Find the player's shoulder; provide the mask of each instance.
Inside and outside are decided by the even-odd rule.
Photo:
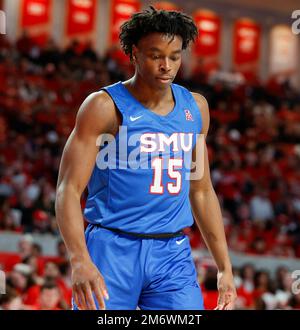
[[[81,105],[81,109],[85,110],[87,112],[95,112],[95,115],[100,115],[104,113],[111,112],[114,108],[114,103],[110,96],[104,91],[102,90],[100,91],[94,92],[88,95]]]
[[[208,103],[206,99],[202,94],[194,92],[191,92],[192,95],[198,107],[201,114],[202,121],[203,127],[202,131],[203,131],[206,136],[208,131],[210,119],[209,108]]]
[[[194,92],[191,92],[191,93],[195,100],[197,104],[201,111],[201,109],[203,109],[208,111],[208,103],[206,99],[202,94]]]
[[[101,90],[101,91],[94,92],[88,95],[81,105],[77,114],[76,121],[77,125],[82,125],[87,126],[89,125],[96,128],[100,125],[102,127],[110,127],[117,119],[117,114],[113,100],[111,98],[105,91]]]
[[[191,92],[192,95],[198,107],[201,114],[203,120],[209,120],[209,108],[208,103],[206,99],[202,94],[194,92]]]

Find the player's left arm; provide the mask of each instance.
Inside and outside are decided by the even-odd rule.
[[[202,121],[202,142],[200,136],[193,151],[193,160],[196,165],[195,170],[203,174],[194,180],[191,175],[190,187],[190,201],[194,217],[202,236],[218,267],[218,288],[219,292],[218,305],[216,309],[233,309],[236,298],[236,292],[233,279],[231,262],[229,257],[222,216],[220,205],[211,181],[207,148],[205,140],[208,132],[210,119],[209,114],[208,103],[204,97],[196,93],[192,93],[201,113]]]

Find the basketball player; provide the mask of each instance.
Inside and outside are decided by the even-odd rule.
[[[165,309],[192,310],[203,309],[203,301],[189,242],[181,229],[191,226],[195,218],[203,237],[217,264],[219,297],[216,309],[232,309],[236,296],[220,208],[210,177],[207,150],[204,142],[204,174],[196,180],[189,180],[190,168],[184,164],[183,157],[190,166],[194,157],[197,166],[196,148],[200,142],[200,134],[207,135],[209,124],[208,106],[204,97],[172,83],[181,64],[182,52],[197,35],[197,28],[190,17],[180,12],[158,11],[152,8],[136,14],[121,26],[120,40],[124,51],[129,55],[135,66],[135,74],[131,79],[108,86],[88,96],[79,109],[75,126],[66,144],[62,157],[58,180],[56,206],[58,224],[69,253],[72,269],[73,309]],[[87,184],[89,192],[84,212],[85,217],[89,223],[84,236],[84,230],[80,199]],[[115,166],[100,169],[106,154],[116,150]],[[109,133],[116,139],[103,146],[99,154],[98,136]],[[129,156],[137,146],[140,154],[135,158],[142,166],[135,168],[129,164]],[[135,138],[136,145],[129,142]]]

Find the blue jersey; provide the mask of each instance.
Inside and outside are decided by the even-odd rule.
[[[98,154],[95,166],[88,184],[88,196],[84,212],[85,217],[90,223],[134,233],[153,234],[176,232],[193,224],[193,218],[189,198],[189,179],[192,151],[202,128],[202,122],[199,109],[191,93],[183,87],[173,83],[171,87],[175,103],[173,110],[164,116],[155,113],[141,104],[127,89],[122,82],[118,82],[103,89],[110,95],[122,117],[122,125],[115,139],[102,147]]]

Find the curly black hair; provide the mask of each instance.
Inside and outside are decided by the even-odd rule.
[[[150,8],[132,15],[131,19],[122,24],[119,36],[120,42],[123,50],[132,60],[132,49],[133,45],[137,45],[138,41],[143,37],[151,33],[156,32],[163,33],[170,36],[178,35],[183,39],[182,49],[186,49],[190,42],[195,40],[198,34],[197,28],[192,18],[189,16],[181,12],[174,11],[156,10],[154,7],[150,6]]]

